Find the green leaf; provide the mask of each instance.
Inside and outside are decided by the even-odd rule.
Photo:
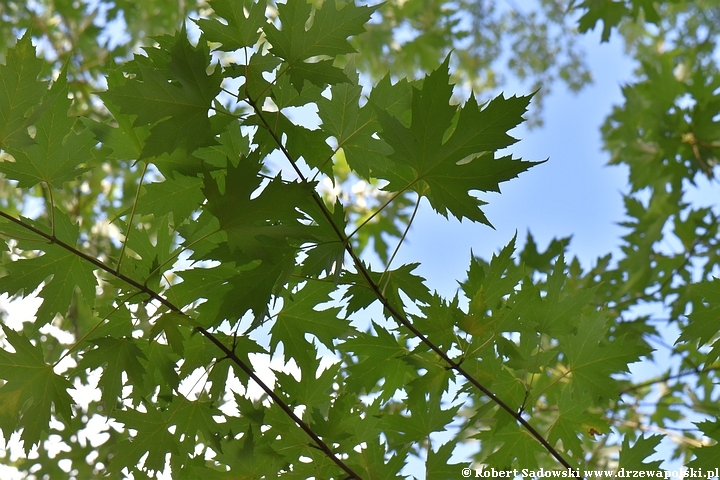
[[[259,52],[250,57],[248,65],[242,67],[242,74],[245,78],[245,83],[240,89],[241,98],[249,98],[255,101],[259,101],[268,96],[271,90],[271,82],[265,78],[265,74],[272,72],[282,63],[282,60],[271,54],[261,55]]]
[[[339,369],[339,365],[335,365],[322,371],[319,375],[316,375],[319,365],[319,359],[313,358],[307,363],[302,366],[302,371],[300,380],[298,381],[291,375],[281,372],[275,372],[282,390],[294,405],[304,405],[308,407],[322,406],[327,405],[330,401],[333,388],[333,384],[337,379]],[[324,425],[328,429],[340,427],[339,425]],[[322,435],[315,426],[315,431]],[[333,435],[332,438],[341,439]]]
[[[374,172],[383,171],[387,166],[387,157],[393,150],[383,141],[372,136],[377,132],[379,126],[375,113],[369,104],[360,108],[359,104],[362,88],[358,85],[345,83],[335,85],[331,89],[331,99],[322,98],[318,104],[319,115],[322,120],[322,128],[326,133],[335,137],[339,149],[343,151],[346,159],[351,168],[360,176],[369,180]]]
[[[335,290],[334,284],[328,282],[314,281],[309,281],[299,292],[285,296],[283,308],[277,316],[276,321],[272,328],[271,352],[277,348],[279,341],[283,343],[286,358],[295,358],[299,366],[303,367],[315,354],[313,344],[306,339],[305,335],[309,334],[314,336],[331,351],[335,349],[334,341],[342,338],[351,332],[347,321],[339,317],[340,308],[335,307],[319,310],[315,306],[332,301],[329,293]]]
[[[595,294],[596,288],[591,287],[578,292],[567,292],[565,285],[567,277],[566,266],[562,255],[555,263],[553,271],[548,278],[546,287],[542,293],[540,288],[528,279],[523,284],[522,289],[513,300],[513,310],[508,315],[508,321],[512,319],[518,322],[524,329],[534,332],[544,333],[552,336],[569,334],[575,330],[580,320],[581,313],[586,306],[590,304]]]
[[[612,398],[619,395],[617,384],[611,375],[622,372],[627,372],[629,364],[639,360],[641,356],[649,354],[649,350],[627,338],[617,338],[610,342],[606,342],[605,337],[608,329],[607,320],[604,315],[597,313],[588,317],[582,316],[577,334],[561,338],[561,344],[567,358],[567,367],[572,376],[572,381],[576,394],[580,396],[589,394],[594,400],[598,398]]]
[[[110,101],[119,107],[122,113],[137,116],[134,122],[135,126],[152,125],[140,158],[148,158],[166,153],[171,153],[181,146],[189,153],[201,146],[214,144],[212,128],[208,113],[214,99],[219,93],[222,76],[218,68],[209,76],[206,71],[210,63],[210,56],[206,48],[190,46],[184,28],[181,32],[176,32],[173,45],[169,48],[166,64],[168,75],[143,63],[137,64],[138,76],[101,94],[102,98]]]
[[[238,269],[235,268],[234,264],[228,263],[209,268],[195,268],[177,272],[178,276],[185,281],[172,285],[167,293],[168,297],[177,305],[182,307],[198,301],[204,298],[213,307],[215,312],[220,308],[221,300],[223,294],[230,290],[227,280],[238,273]],[[207,324],[203,321],[199,322],[203,324]],[[214,317],[211,313],[210,318]]]
[[[150,331],[150,336],[155,337],[162,331],[164,333],[168,343],[172,348],[174,352],[181,356],[184,354],[184,348],[185,336],[182,331],[187,332],[195,326],[195,322],[187,316],[177,312],[168,312],[161,316],[155,323]]]
[[[165,466],[165,457],[167,453],[179,454],[178,442],[168,430],[170,422],[164,418],[161,412],[152,406],[144,413],[134,410],[115,411],[115,416],[118,421],[124,423],[126,428],[137,430],[137,435],[121,442],[117,446],[117,454],[113,457],[108,467],[110,471],[116,474],[129,465],[136,465],[143,455],[148,454],[144,462],[144,467],[149,470],[162,471]]]
[[[94,159],[93,150],[96,143],[93,134],[88,128],[76,134],[73,128],[77,120],[67,116],[71,103],[67,96],[67,83],[64,70],[48,92],[48,102],[44,105],[46,109],[35,123],[36,131],[33,144],[18,149],[8,145],[8,151],[14,156],[15,162],[0,162],[0,170],[10,178],[17,180],[19,188],[28,188],[42,182],[60,189],[64,183],[74,179],[90,168],[86,164]]]
[[[243,265],[239,274],[227,279],[227,283],[231,288],[223,298],[222,304],[218,316],[214,321],[219,324],[222,318],[233,319],[240,319],[250,308],[254,313],[257,321],[266,315],[268,311],[268,304],[273,294],[277,294],[287,280],[295,265],[295,249],[285,248],[274,253],[272,260],[266,260],[249,264],[247,269]]]
[[[37,320],[34,328],[39,328],[52,320],[57,313],[66,315],[76,289],[78,287],[88,305],[93,305],[97,283],[93,265],[75,254],[56,245],[44,245],[45,253],[31,258],[19,259],[6,265],[6,275],[0,278],[0,292],[7,292],[10,296],[17,295],[28,296],[44,282],[39,296],[44,299],[36,314]],[[79,227],[71,223],[67,215],[56,209],[55,214],[55,232],[60,239],[74,248],[79,232]]]
[[[16,352],[12,353],[4,349],[0,349],[0,377],[7,382],[0,388],[0,426],[5,438],[9,439],[14,432],[22,428],[21,439],[25,441],[24,448],[28,452],[31,447],[42,439],[42,432],[50,432],[51,411],[61,416],[66,423],[70,423],[72,399],[67,391],[73,385],[64,377],[53,372],[53,365],[45,363],[42,347],[38,345],[33,345],[24,334],[20,334],[4,325],[0,325],[7,341]]]
[[[209,4],[218,16],[225,20],[226,24],[220,22],[216,19],[209,19],[201,18],[194,21],[202,30],[206,39],[211,42],[220,43],[223,47],[219,50],[230,52],[246,47],[252,46],[258,41],[260,36],[259,31],[267,21],[265,14],[267,6],[266,1],[252,2],[249,8],[249,16],[245,15],[246,2],[229,0],[211,0]]]
[[[390,182],[384,190],[401,191],[411,188],[429,200],[432,207],[439,213],[446,216],[448,211],[459,219],[466,218],[490,225],[479,206],[484,203],[468,194],[473,190],[499,192],[499,183],[515,177],[535,164],[505,157],[497,159],[490,153],[513,144],[516,140],[505,133],[523,121],[522,117],[531,97],[496,98],[483,109],[479,108],[473,95],[460,110],[456,121],[457,108],[449,104],[452,94],[452,86],[448,84],[448,57],[443,65],[425,78],[422,89],[413,87],[412,104],[412,119],[409,127],[379,107],[375,109],[382,129],[381,136],[395,151],[390,157],[400,168],[384,175]]]
[[[132,276],[142,281],[146,285],[156,291],[160,290],[160,285],[163,274],[173,266],[173,238],[168,223],[168,217],[161,217],[156,226],[157,230],[151,233],[146,230],[130,230],[129,235],[126,239],[126,246],[140,257],[139,261],[136,257],[126,257],[121,270],[130,271]]]
[[[357,6],[349,2],[339,9],[331,3],[324,4],[323,8],[317,9],[311,17],[312,9],[311,5],[305,2],[289,2],[277,5],[282,24],[281,29],[270,23],[264,30],[272,46],[272,53],[284,59],[288,64],[288,69],[292,84],[298,91],[302,91],[303,81],[306,79],[319,86],[340,83],[348,79],[341,70],[332,66],[332,61],[324,60],[311,63],[305,61],[318,56],[334,56],[355,52],[347,38],[365,32],[364,24],[369,20],[370,15],[379,7]],[[311,26],[305,29],[310,20]]]
[[[5,150],[18,148],[32,144],[32,140],[27,133],[27,127],[29,123],[26,116],[30,109],[38,104],[47,90],[47,82],[37,80],[43,67],[43,61],[37,57],[31,42],[31,32],[29,28],[12,49],[8,49],[5,54],[6,58],[6,64],[0,66],[0,148]]]
[[[612,28],[617,26],[623,18],[630,13],[624,1],[604,0],[589,0],[582,3],[579,8],[584,8],[587,10],[579,20],[578,25],[578,30],[583,33],[593,29],[599,20],[603,21],[604,25],[600,41],[605,42],[609,41]]]
[[[451,463],[450,458],[458,443],[454,441],[450,441],[439,447],[436,451],[429,449],[426,462],[426,478],[430,479],[443,478],[453,478],[457,476],[458,472],[462,471],[463,463]]]
[[[191,401],[185,398],[178,398],[176,397],[170,409],[173,413],[168,422],[176,422],[178,431],[186,436],[186,441],[190,442],[194,448],[196,434],[199,432],[204,440],[210,442],[215,450],[222,453],[222,447],[220,431],[223,429],[214,417],[219,417],[223,414],[213,403],[199,400]],[[172,410],[173,405],[177,408]]]
[[[247,256],[243,259],[249,261],[259,259],[270,260],[275,256],[284,254],[284,250],[290,247],[289,238],[308,239],[311,228],[304,226],[298,221],[302,216],[297,207],[306,203],[310,199],[311,185],[296,182],[286,183],[279,177],[274,178],[262,191],[259,196],[253,195],[260,183],[258,173],[261,166],[256,155],[240,160],[237,167],[228,166],[223,193],[221,193],[218,182],[206,177],[203,191],[208,200],[205,209],[219,219],[221,228],[228,234],[228,244],[232,250],[238,250]]]
[[[425,439],[433,432],[441,431],[445,430],[447,425],[452,422],[460,406],[451,407],[445,410],[442,409],[439,400],[435,401],[427,401],[424,396],[420,396],[417,401],[409,404],[411,416],[406,416],[399,414],[391,415],[383,417],[383,422],[388,430],[402,436],[404,441],[419,441]]]
[[[331,211],[330,218],[327,218],[318,204],[313,202],[303,207],[304,212],[310,216],[318,227],[314,235],[316,239],[315,246],[306,251],[307,257],[303,262],[301,273],[309,277],[318,276],[325,272],[329,275],[333,272],[336,285],[342,272],[346,248],[345,244],[340,240],[338,232],[344,234],[347,225],[346,214],[342,204],[338,199]]]
[[[137,345],[133,338],[121,338],[105,337],[90,341],[97,347],[84,354],[77,367],[80,370],[88,368],[93,369],[104,364],[103,369],[98,385],[102,391],[102,399],[105,403],[106,409],[110,412],[114,411],[121,398],[123,384],[122,373],[125,372],[131,384],[139,386],[144,386],[143,376],[146,372],[139,359],[147,359],[145,355]]]
[[[548,430],[547,437],[549,442],[554,446],[561,440],[565,451],[572,451],[573,455],[579,458],[583,456],[582,444],[578,436],[588,432],[586,426],[588,419],[594,419],[594,417],[585,411],[593,404],[589,398],[583,398],[581,402],[573,397],[571,388],[565,388],[562,393],[558,402],[558,413],[557,417]]]
[[[386,400],[392,397],[397,389],[402,388],[413,378],[414,373],[404,359],[410,352],[397,341],[393,334],[378,325],[374,325],[376,335],[360,332],[343,342],[343,350],[353,353],[359,357],[358,362],[348,366],[347,370],[350,374],[346,383],[347,390],[351,392],[371,392],[380,379],[384,379],[380,400]],[[383,369],[377,368],[377,359],[382,359]]]
[[[464,314],[458,306],[458,298],[456,297],[450,302],[444,300],[438,294],[434,294],[426,306],[421,307],[424,316],[413,317],[413,325],[437,346],[446,351],[457,341],[455,326],[462,321]]]
[[[631,448],[629,438],[625,437],[623,441],[618,465],[619,469],[624,469],[627,471],[660,470],[661,461],[645,462],[646,459],[656,453],[656,449],[662,439],[662,436],[656,435],[645,438],[643,437],[638,438]]]
[[[506,470],[515,467],[531,469],[535,469],[538,464],[537,457],[547,454],[538,441],[531,436],[529,432],[514,422],[510,422],[500,429],[486,430],[475,436],[482,441],[487,439],[490,444],[502,443],[501,447],[487,457],[484,462],[487,466],[502,470]]]
[[[176,225],[188,218],[192,212],[198,210],[205,197],[201,190],[203,182],[200,178],[177,174],[172,178],[167,178],[162,182],[148,184],[144,186],[145,193],[139,198],[135,211],[139,214],[152,214],[157,218],[173,213],[173,221]]]
[[[333,165],[331,159],[333,152],[327,142],[327,134],[321,130],[311,130],[291,122],[283,113],[279,112],[269,119],[272,124],[276,127],[273,133],[278,137],[286,136],[285,147],[290,154],[291,158],[297,161],[302,158],[311,168],[316,168],[330,177],[333,175],[332,167]]]
[[[479,259],[473,256],[467,274],[468,278],[461,286],[470,303],[468,310],[469,314],[459,326],[472,335],[478,335],[491,328],[497,331],[501,330],[501,325],[494,320],[501,319],[505,312],[497,311],[503,307],[506,298],[511,295],[522,278],[523,270],[515,266],[512,260],[512,256],[515,250],[516,236],[505,246],[499,254],[493,256],[489,265],[481,263]],[[487,318],[489,309],[492,313],[492,318]]]
[[[688,465],[688,467],[697,468],[701,468],[708,472],[713,472],[717,466],[717,459],[720,452],[720,443],[715,443],[714,445],[697,448],[693,450],[695,457]],[[720,437],[720,421],[716,420],[707,420],[703,422],[696,423],[696,426],[707,436],[713,439],[717,442]],[[651,437],[648,440],[654,439],[659,437]],[[656,447],[653,444],[651,448]]]
[[[411,300],[428,304],[432,297],[424,283],[425,279],[412,273],[419,264],[415,263],[401,266],[397,269],[384,272],[369,272],[373,283],[379,286],[380,290],[396,309],[404,310],[404,302],[400,295],[400,291],[404,292]],[[344,298],[348,298],[348,312],[352,313],[367,307],[378,299],[376,292],[360,274],[347,273],[342,276],[343,283],[351,285],[345,294]]]
[[[697,342],[701,345],[706,344],[717,335],[717,322],[720,315],[720,305],[716,302],[720,294],[720,280],[716,279],[711,281],[698,283],[692,286],[694,292],[698,301],[706,301],[710,306],[704,306],[694,309],[688,316],[689,322],[682,328],[682,332],[676,343],[683,342]]]

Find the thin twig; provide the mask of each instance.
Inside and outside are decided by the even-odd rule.
[[[262,388],[262,389],[312,440],[316,443],[316,447],[324,453],[332,461],[352,478],[362,480],[362,477],[338,457],[322,439],[313,431],[311,427],[294,413],[291,407],[278,396],[267,384],[263,382],[251,368],[230,349],[225,346],[214,334],[202,327],[198,326],[194,328],[218,347],[221,351]],[[54,244],[68,251],[139,290],[158,302],[173,312],[185,315],[181,309],[155,291],[110,267],[97,259],[86,254],[69,245],[63,241],[1,211],[0,216],[46,239],[50,244]]]
[[[389,301],[378,284],[374,282],[367,268],[357,255],[344,232],[334,221],[331,213],[317,192],[313,190],[312,198],[343,244],[359,274],[364,280],[388,313],[401,325],[406,328],[417,338],[444,361],[450,369],[454,370],[510,415],[519,423],[560,463],[574,473],[575,478],[582,479],[570,463],[531,425],[517,412],[475,378],[458,363],[449,357],[447,353],[432,342],[421,332],[399,311]],[[252,99],[248,98],[247,100],[270,134],[288,161],[300,180],[307,181],[296,162],[283,145],[275,131],[269,125],[258,106]]]
[[[393,261],[406,237],[417,213],[419,207],[420,201],[419,195],[416,202],[411,216],[406,227],[391,256],[388,261],[384,270],[379,280],[378,279],[378,284],[382,284],[383,278],[387,273]]]
[[[118,259],[115,271],[119,273],[125,250],[128,242],[131,229],[133,224],[133,220],[137,206],[145,174],[146,174],[148,166],[148,162],[144,162],[143,170],[139,180],[131,212],[128,218],[126,231],[125,236]]]

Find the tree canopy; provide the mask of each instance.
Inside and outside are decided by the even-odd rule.
[[[14,298],[37,295],[43,303],[22,322],[3,321],[0,361],[0,432],[24,453],[2,460],[22,473],[41,478],[348,478],[463,478],[466,468],[553,470],[581,479],[587,470],[658,470],[660,462],[652,458],[662,437],[674,439],[670,456],[690,467],[711,471],[718,457],[718,313],[720,309],[718,202],[696,202],[689,196],[699,178],[715,179],[720,137],[720,81],[717,46],[720,6],[715,2],[587,1],[542,0],[534,8],[491,2],[392,0],[387,3],[223,0],[189,4],[159,1],[0,3],[0,26],[7,41],[0,66],[0,235],[8,246],[0,258],[0,292]],[[576,39],[595,28],[603,40],[621,34],[638,65],[634,82],[623,88],[624,103],[615,107],[601,129],[609,162],[629,167],[620,255],[600,257],[587,269],[568,254],[567,239],[555,239],[546,247],[511,237],[500,252],[437,252],[472,257],[456,294],[447,298],[429,289],[414,264],[392,263],[408,235],[421,204],[440,215],[488,227],[484,195],[541,164],[512,156],[513,129],[527,119],[541,120],[537,100],[558,80],[577,90],[590,80]],[[488,92],[502,81],[501,73],[529,80],[527,93],[493,96]],[[629,371],[631,363],[669,358],[653,380],[637,382]],[[677,332],[672,346],[658,340],[668,331]]]

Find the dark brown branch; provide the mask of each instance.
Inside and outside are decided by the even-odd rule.
[[[417,338],[444,361],[448,367],[454,370],[510,415],[519,423],[560,463],[571,471],[576,472],[575,468],[531,425],[517,412],[461,367],[461,365],[453,360],[441,349],[432,342],[421,332],[400,312],[392,305],[382,291],[379,285],[374,282],[368,270],[355,252],[345,233],[334,221],[331,213],[318,193],[313,190],[312,197],[344,246],[358,272],[389,314],[400,324],[406,328]],[[247,96],[246,100],[253,109],[288,161],[298,176],[303,181],[308,181],[291,155],[280,139],[263,116],[261,111],[253,99]],[[582,479],[583,477],[578,474],[575,478]]]
[[[251,379],[255,381],[270,398],[316,443],[316,447],[353,479],[362,480],[362,477],[340,459],[330,448],[312,429],[309,425],[297,416],[289,405],[285,402],[265,383],[259,378],[252,368],[236,355],[234,351],[225,346],[214,334],[201,327],[195,329],[218,347],[225,355],[229,359],[239,366]],[[156,292],[146,286],[119,272],[95,258],[84,253],[72,246],[45,232],[9,215],[4,212],[0,211],[0,216],[22,227],[47,240],[49,244],[54,244],[68,251],[137,289],[160,303],[171,311],[184,315],[181,309]]]

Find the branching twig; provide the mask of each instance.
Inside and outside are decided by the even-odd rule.
[[[233,350],[226,347],[215,335],[204,328],[199,326],[195,329],[217,346],[220,350],[253,380],[257,383],[268,396],[316,443],[316,447],[324,453],[332,461],[352,478],[362,480],[362,477],[338,457],[330,448],[312,429],[309,425],[297,416],[289,405],[285,402],[265,383],[258,377],[254,370],[235,354]],[[121,280],[155,300],[171,311],[184,315],[181,309],[155,291],[110,267],[97,259],[88,255],[63,241],[1,211],[0,216],[26,229],[47,240],[49,244],[54,244],[68,251]]]
[[[450,369],[454,370],[501,408],[509,414],[519,423],[560,463],[570,471],[576,472],[572,465],[531,425],[517,412],[510,406],[498,397],[458,363],[449,357],[447,353],[432,342],[421,332],[399,311],[390,302],[383,293],[381,288],[372,278],[369,271],[355,252],[345,233],[334,221],[331,213],[317,192],[313,190],[312,197],[326,219],[330,224],[351,258],[358,273],[364,280],[380,302],[393,319],[406,328],[417,338],[438,356]],[[303,181],[307,181],[295,160],[281,141],[277,134],[270,126],[255,102],[249,96],[247,100],[298,176]],[[582,479],[577,473],[575,478]]]
[[[383,279],[389,270],[392,263],[407,235],[416,215],[419,208],[420,202],[420,197],[418,197],[414,208],[412,214],[404,231],[399,241],[387,263],[385,268],[377,284],[382,284]]]

